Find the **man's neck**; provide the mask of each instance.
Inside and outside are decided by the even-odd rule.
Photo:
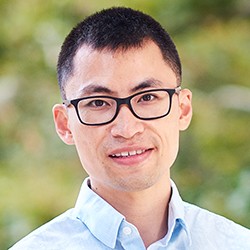
[[[150,245],[154,242],[164,237],[168,230],[168,206],[171,194],[170,180],[164,180],[145,190],[137,192],[121,192],[116,190],[115,192],[105,192],[105,194],[96,192],[118,211],[125,216],[126,220],[136,226],[146,247]]]

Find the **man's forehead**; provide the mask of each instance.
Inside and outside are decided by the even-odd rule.
[[[175,74],[169,66],[163,59],[159,47],[153,42],[146,42],[142,48],[132,48],[125,51],[96,50],[90,46],[84,45],[78,50],[74,58],[74,65],[72,75],[66,85],[65,90],[74,98],[96,94],[121,95],[122,91],[125,95],[148,88],[171,87],[162,83],[168,83],[168,77],[164,77],[169,74],[169,83],[175,83]],[[159,69],[158,65],[165,65],[163,69]]]
[[[154,53],[161,54],[161,58],[164,62],[161,51],[158,45],[153,41],[149,39],[145,40],[140,46],[132,46],[127,48],[119,47],[113,50],[113,49],[108,47],[100,48],[94,48],[93,46],[86,44],[84,44],[77,50],[73,59],[74,66],[78,66],[76,65],[81,62],[86,61],[95,55],[96,56],[102,56],[104,55],[111,58],[123,57],[127,55],[127,54],[131,54],[133,55],[138,52],[147,51],[154,51]]]

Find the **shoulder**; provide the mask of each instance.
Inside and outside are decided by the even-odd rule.
[[[192,241],[199,241],[208,242],[213,242],[217,246],[223,247],[222,249],[250,249],[250,230],[224,217],[206,210],[194,205],[184,202],[185,220],[189,229],[191,235]],[[226,245],[229,248],[225,248]]]
[[[84,227],[86,226],[73,215],[73,210],[71,209],[60,215],[49,222],[43,225],[29,234],[9,249],[14,250],[24,249],[27,250],[35,249],[39,250],[44,249],[55,249],[53,250],[60,249],[67,249],[67,244],[69,247],[72,243],[72,238],[76,238],[79,233],[84,234]]]

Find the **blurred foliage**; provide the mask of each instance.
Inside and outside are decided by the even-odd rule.
[[[111,1],[97,0],[88,1],[52,0],[0,0],[0,106],[0,194],[2,198],[0,205],[0,248],[5,249],[27,233],[73,205],[85,174],[81,167],[74,148],[64,145],[55,133],[51,109],[54,103],[61,102],[56,79],[56,64],[58,52],[65,37],[72,27],[87,15],[106,7],[121,5],[142,10],[150,14],[163,24],[175,40],[183,62],[183,87],[189,87],[193,92],[194,117],[190,129],[181,135],[181,145],[179,157],[172,169],[173,178],[177,183],[185,200],[207,208],[217,213],[222,214],[245,226],[250,228],[250,143],[250,134],[249,130],[250,120],[250,45],[250,2],[246,0],[160,0],[156,1],[130,0]]]

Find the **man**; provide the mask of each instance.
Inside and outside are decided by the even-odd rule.
[[[75,145],[82,164],[89,176],[84,182],[75,207],[39,228],[15,245],[13,249],[153,249],[250,249],[250,234],[248,230],[224,218],[182,201],[174,183],[170,178],[170,169],[176,158],[179,146],[179,132],[188,128],[192,116],[191,93],[189,89],[181,89],[181,63],[174,44],[165,30],[152,18],[138,11],[126,8],[111,8],[92,15],[76,26],[67,37],[60,52],[58,63],[58,77],[63,103],[55,105],[53,109],[54,119],[57,133],[66,144]]]

